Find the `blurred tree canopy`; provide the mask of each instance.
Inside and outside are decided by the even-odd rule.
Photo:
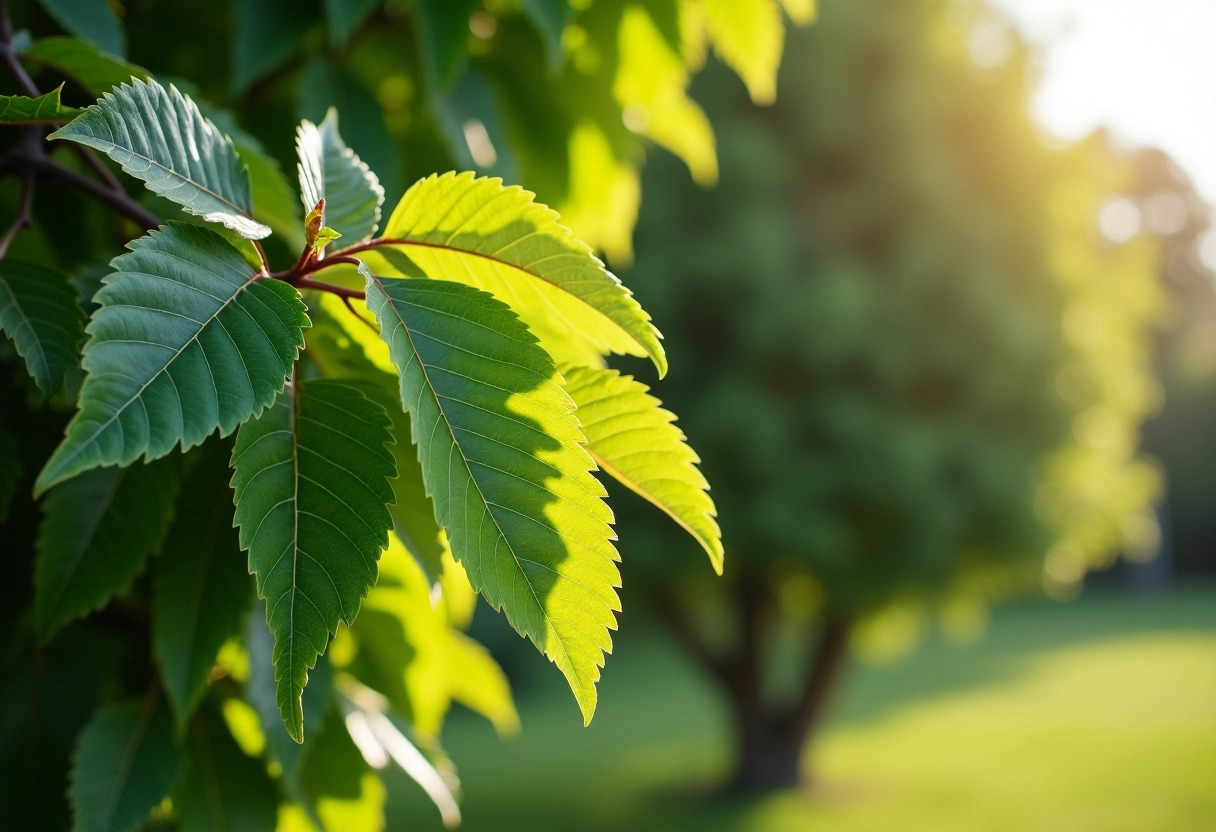
[[[1152,328],[1163,313],[1155,244],[1141,238],[1119,243],[1103,235],[1097,221],[1104,202],[1130,185],[1134,170],[1098,137],[1065,148],[1046,144],[1029,117],[1030,61],[1014,29],[978,3],[862,0],[824,4],[816,27],[790,33],[775,107],[757,110],[722,73],[709,73],[693,88],[719,131],[722,176],[714,199],[703,199],[669,163],[651,167],[639,228],[636,291],[665,327],[673,363],[692,368],[666,386],[665,397],[701,455],[721,513],[729,586],[659,597],[659,608],[723,688],[733,708],[738,738],[738,786],[768,788],[795,783],[805,735],[813,729],[850,631],[864,643],[890,631],[893,611],[932,607],[957,624],[973,622],[987,599],[1041,584],[1058,596],[1074,591],[1085,570],[1121,552],[1151,552],[1157,537],[1151,508],[1160,488],[1158,470],[1137,452],[1140,423],[1159,403],[1151,371]],[[678,553],[691,547],[656,527],[649,530],[647,569],[666,573],[697,562]],[[765,656],[789,657],[791,639],[805,650],[804,678],[794,681],[765,666]],[[970,31],[992,26],[1006,48],[999,57],[973,53]]]

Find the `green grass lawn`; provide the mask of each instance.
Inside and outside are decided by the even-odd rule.
[[[599,710],[590,728],[582,729],[576,706],[555,669],[542,663],[522,680],[518,696],[524,732],[514,740],[499,742],[487,725],[467,713],[453,714],[444,740],[462,775],[466,830],[750,830],[883,830],[1089,832],[1211,832],[1216,829],[1216,591],[1191,591],[1148,597],[1102,593],[1068,604],[1031,603],[998,611],[984,639],[966,647],[929,640],[902,660],[879,667],[852,664],[830,721],[812,755],[820,786],[810,795],[792,794],[744,803],[705,797],[728,766],[728,729],[722,704],[660,632],[628,616],[601,686]],[[438,815],[408,781],[393,779],[389,829],[439,829]]]

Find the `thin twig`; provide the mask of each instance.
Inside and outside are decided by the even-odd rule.
[[[51,175],[91,196],[127,217],[146,230],[156,229],[161,223],[160,218],[133,199],[124,191],[115,191],[96,181],[88,178],[52,159],[47,157],[35,161],[38,171]]]
[[[348,297],[341,297],[344,304],[355,317],[372,331],[379,334],[379,328],[374,324],[362,316],[353,306]]]
[[[332,284],[312,280],[305,277],[301,277],[293,284],[299,289],[313,289],[330,293],[340,297],[364,300],[366,294],[362,291],[354,290]]]
[[[36,183],[36,179],[32,170],[27,170],[22,177],[22,191],[21,202],[18,215],[0,240],[0,259],[4,258],[10,245],[20,230],[32,227],[32,202]]]

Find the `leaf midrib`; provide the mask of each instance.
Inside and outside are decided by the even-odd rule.
[[[477,257],[519,272],[538,280],[560,291],[566,296],[577,300],[593,312],[607,320],[623,332],[649,355],[650,349],[622,324],[592,304],[585,298],[564,288],[562,284],[556,282],[544,275],[514,263],[509,262],[494,255],[471,249],[459,248],[452,245],[406,238],[391,238],[383,237],[378,239],[385,245],[403,247],[413,246],[438,250],[455,254]],[[611,281],[615,281],[615,286],[627,293],[628,289],[605,270],[604,274]],[[645,322],[646,326],[651,326],[650,322]]]
[[[155,714],[155,708],[158,696],[151,695],[146,698],[134,730],[125,749],[113,782],[117,785],[127,781],[141,742]],[[117,806],[120,793],[125,790],[124,786],[111,792],[107,804],[104,817],[105,821],[104,828],[110,828]]]
[[[86,439],[76,443],[76,449],[59,463],[60,467],[76,458],[86,447],[90,447],[100,434],[105,430],[128,408],[139,399],[150,384],[168,371],[169,366],[177,360],[191,343],[195,342],[207,326],[216,321],[221,313],[258,278],[258,274],[251,274],[232,294],[228,299],[224,300],[212,315],[203,320],[191,337],[173,352],[173,356],[152,376],[118,409]],[[218,400],[218,389],[215,392]]]
[[[153,158],[111,140],[101,139],[94,136],[89,137],[97,141],[109,144],[111,148],[118,148],[157,167],[184,182],[190,184],[224,204],[229,206],[237,213],[253,222],[257,222],[247,210],[232,202],[223,196],[195,180],[176,171]],[[219,131],[212,125],[212,130]]]
[[[41,366],[49,378],[50,372],[50,365],[41,341],[33,324],[33,320],[27,315],[16,293],[7,279],[0,274],[0,282],[11,299],[11,308],[16,309],[21,320],[33,335],[33,341],[39,354]],[[16,339],[15,329],[12,337],[15,345]]]
[[[368,270],[392,310],[408,340],[412,351],[417,360],[428,390],[434,398],[445,428],[453,445],[459,452],[459,458],[484,505],[486,512],[491,518],[500,537],[510,553],[519,573],[523,578],[546,624],[557,637],[557,642],[561,649],[563,658],[574,673],[575,669],[563,640],[544,606],[540,601],[536,591],[510,541],[501,526],[482,490],[479,482],[473,474],[466,456],[455,436],[454,430],[441,402],[441,398],[430,381],[426,365],[416,347],[411,331],[396,308],[392,298],[385,289],[382,281]]]

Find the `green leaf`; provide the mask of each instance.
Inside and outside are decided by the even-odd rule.
[[[564,339],[582,339],[600,351],[650,356],[662,376],[667,366],[659,334],[633,296],[569,230],[560,224],[557,213],[533,200],[533,194],[516,186],[504,187],[500,179],[450,173],[421,180],[407,191],[387,223],[382,235],[393,246],[365,256],[375,274],[433,278],[468,283],[510,304],[547,347]]]
[[[661,407],[661,402],[649,394],[647,386],[613,370],[576,367],[563,369],[567,391],[578,407],[578,416],[592,457],[604,471],[665,512],[698,541],[708,554],[715,571],[722,573],[723,549],[714,504],[708,493],[709,485],[697,467],[700,460],[681,430],[674,424],[675,416]]]
[[[73,34],[92,42],[105,51],[121,56],[125,53],[125,37],[120,20],[108,0],[40,0],[41,5],[62,27]]]
[[[38,478],[38,493],[91,467],[128,464],[141,455],[151,459],[166,455],[178,442],[184,450],[200,443],[217,428],[223,436],[271,403],[288,378],[309,319],[295,289],[274,279],[258,279],[239,252],[212,229],[173,223],[127,245],[131,252],[115,258],[112,273],[94,299],[101,305],[87,329],[90,338],[84,349],[83,368],[88,372],[80,396],[80,409],[67,428],[67,435]]]
[[[776,98],[777,73],[781,59],[784,36],[784,27],[776,0],[753,0],[744,4],[734,0],[701,0],[706,30],[718,54],[743,80],[753,101],[759,104],[771,104]]]
[[[153,810],[171,791],[181,772],[182,762],[173,744],[170,722],[164,706],[151,697],[141,700],[125,700],[100,708],[79,737],[74,755],[68,794],[75,815],[74,832],[131,832],[143,826]]]
[[[177,724],[183,728],[204,693],[219,649],[229,638],[239,634],[253,595],[233,519],[233,502],[226,454],[213,449],[193,471],[185,486],[187,509],[179,511],[164,547],[153,568],[152,647]]]
[[[201,115],[194,102],[171,85],[167,90],[154,81],[133,80],[102,98],[71,122],[51,135],[49,139],[67,139],[95,148],[119,163],[125,172],[143,181],[150,190],[179,204],[187,212],[221,224],[248,238],[259,239],[271,234],[271,229],[251,218],[252,197],[248,171],[229,138]]]
[[[438,580],[442,570],[441,558],[446,550],[431,500],[427,495],[416,450],[410,442],[410,420],[400,404],[396,371],[389,357],[387,346],[365,321],[371,316],[360,313],[364,320],[353,317],[335,295],[325,295],[313,310],[314,324],[307,336],[307,354],[326,377],[338,377],[357,382],[365,395],[385,407],[392,422],[391,432],[395,440],[391,447],[398,475],[392,482],[394,500],[388,509],[393,522],[393,531],[426,572],[431,584]]]
[[[362,599],[375,581],[377,557],[386,544],[391,521],[385,505],[393,499],[389,480],[394,476],[388,415],[352,385],[327,379],[296,383],[259,419],[246,423],[239,432],[232,462],[241,547],[249,551],[250,571],[256,575],[258,594],[268,602],[267,622],[275,637],[273,661],[276,670],[278,706],[289,734],[298,742],[303,738],[302,692],[311,669],[340,621],[353,622]]]
[[[462,633],[453,631],[448,644],[450,669],[449,676],[450,692],[453,700],[480,714],[490,721],[500,736],[513,736],[519,732],[519,719],[506,675],[485,647]]]
[[[146,80],[151,76],[146,69],[103,51],[89,41],[71,37],[50,37],[36,41],[23,51],[21,57],[45,65],[74,80],[95,97],[134,79]]]
[[[378,4],[379,0],[325,0],[325,9],[330,31],[330,42],[335,45],[343,45],[350,36],[367,18]]]
[[[63,106],[60,102],[60,96],[62,89],[61,85],[54,90],[36,98],[0,95],[0,124],[51,124],[65,122],[77,116],[81,111],[77,108]]]
[[[57,392],[62,386],[66,372],[77,365],[79,347],[84,335],[84,315],[68,275],[48,266],[9,259],[0,260],[0,330],[12,338],[18,353],[24,358],[28,371],[39,387],[46,392]]]
[[[235,742],[221,716],[210,707],[191,723],[185,752],[186,762],[182,779],[174,795],[174,807],[181,832],[263,832],[274,829],[278,805],[276,785],[261,761],[248,757]]]
[[[587,722],[595,709],[595,686],[619,608],[617,559],[603,487],[591,474],[592,463],[582,446],[583,438],[553,363],[521,321],[503,303],[471,287],[439,280],[382,280],[365,269],[367,298],[400,373],[400,396],[410,416],[426,485],[455,557],[465,566],[471,584],[556,663],[571,685]]]
[[[326,200],[321,221],[351,243],[366,239],[374,233],[379,222],[384,192],[375,175],[343,141],[339,132],[337,111],[331,108],[319,127],[306,119],[298,128],[296,143],[301,194],[305,209],[310,210],[322,199]]]
[[[809,24],[815,20],[818,12],[817,5],[817,0],[781,0],[781,4],[787,14],[796,24],[803,25]]]
[[[149,554],[159,549],[173,516],[181,469],[180,458],[174,457],[145,465],[141,464],[90,471],[52,490],[42,504],[43,518],[38,539],[35,572],[35,615],[37,632],[44,640],[68,622],[103,606],[112,596],[122,593],[142,570]]]
[[[469,18],[478,5],[476,0],[415,0],[415,9],[418,20],[420,47],[428,80],[434,85],[442,87],[452,80],[458,67],[467,54],[467,46],[470,35]]]
[[[303,713],[311,729],[302,744],[296,742],[285,732],[277,704],[277,686],[273,661],[274,638],[266,626],[266,605],[258,599],[248,617],[245,630],[245,643],[249,656],[249,679],[245,687],[245,698],[257,713],[266,739],[267,756],[281,767],[284,781],[290,793],[298,784],[298,776],[305,756],[310,753],[319,729],[330,709],[333,692],[333,674],[329,662],[322,657],[310,674],[302,699]]]

